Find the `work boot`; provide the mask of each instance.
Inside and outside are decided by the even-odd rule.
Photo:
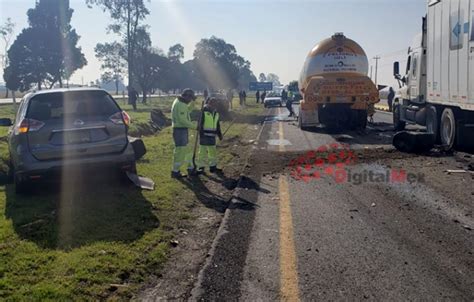
[[[175,179],[180,179],[186,176],[184,175],[182,175],[180,171],[172,171],[171,173],[171,177]]]
[[[222,173],[222,169],[219,169],[215,166],[211,166],[210,169],[210,173]]]
[[[199,169],[190,169],[186,170],[188,171],[188,176],[191,177],[195,177],[199,175],[201,175],[205,172],[203,170]]]

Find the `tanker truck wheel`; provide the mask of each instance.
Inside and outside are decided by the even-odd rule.
[[[368,111],[366,110],[354,110],[351,112],[351,116],[350,125],[349,123],[350,130],[363,130],[365,129],[367,125]]]
[[[367,126],[368,112],[367,110],[358,110],[357,113],[358,125],[358,129],[363,130],[365,130]]]

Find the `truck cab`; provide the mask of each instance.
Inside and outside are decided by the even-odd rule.
[[[393,106],[393,120],[395,129],[399,131],[405,128],[406,122],[426,126],[426,131],[434,135],[435,141],[447,151],[460,146],[461,149],[474,148],[474,83],[473,79],[474,73],[474,9],[473,11],[474,0],[427,0],[427,17],[423,18],[421,34],[417,36],[413,44],[408,51],[406,70],[401,74],[399,61],[394,63],[394,76],[399,82],[400,87]]]
[[[408,48],[406,68],[403,75],[400,74],[400,62],[394,62],[394,77],[398,80],[400,88],[397,93],[394,101],[393,112],[394,125],[396,130],[403,130],[407,122],[422,125],[426,125],[426,99],[427,65],[427,61],[426,56],[427,52],[426,45],[426,22],[424,18],[424,31],[415,37],[412,45]]]

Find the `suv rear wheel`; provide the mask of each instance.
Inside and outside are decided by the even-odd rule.
[[[30,192],[31,188],[31,186],[30,182],[26,180],[19,175],[18,174],[14,174],[14,178],[15,192],[18,194],[24,194]]]

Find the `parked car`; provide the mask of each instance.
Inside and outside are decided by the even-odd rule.
[[[90,168],[95,168],[99,171],[114,169],[123,173],[127,171],[136,172],[136,167],[134,150],[128,139],[128,126],[130,122],[130,118],[126,112],[122,110],[113,98],[104,90],[92,88],[75,88],[73,89],[60,89],[39,91],[25,95],[20,105],[14,122],[8,137],[8,141],[14,182],[17,192],[23,192],[29,189],[31,183],[55,174],[61,174],[65,171],[73,171],[77,168],[82,170]]]
[[[283,102],[282,98],[281,93],[275,92],[269,92],[266,96],[264,100],[264,107],[266,108],[276,106],[282,107],[284,105]]]

